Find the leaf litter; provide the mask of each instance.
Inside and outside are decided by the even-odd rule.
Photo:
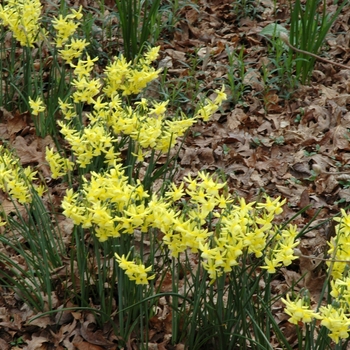
[[[318,301],[324,278],[322,267],[323,251],[334,230],[331,218],[350,203],[350,190],[342,184],[350,181],[350,111],[350,69],[339,69],[323,62],[317,62],[310,86],[299,86],[287,99],[278,93],[272,82],[262,80],[261,67],[269,64],[267,42],[259,33],[265,26],[278,20],[285,22],[289,15],[288,5],[281,0],[275,14],[273,1],[265,0],[258,3],[255,17],[239,18],[232,8],[232,0],[200,0],[197,8],[185,5],[177,14],[179,19],[172,37],[159,41],[161,48],[160,67],[167,68],[169,79],[179,84],[181,79],[193,77],[203,91],[210,91],[228,80],[229,54],[243,52],[244,67],[243,88],[236,104],[234,92],[227,88],[229,99],[208,123],[199,123],[193,127],[181,147],[178,160],[181,167],[174,181],[202,170],[224,174],[232,191],[249,201],[256,200],[263,191],[273,197],[282,196],[288,200],[280,220],[289,220],[301,209],[308,207],[295,223],[303,228],[317,213],[317,218],[300,245],[300,255],[293,269],[281,268],[281,278],[272,282],[272,290],[281,293],[293,285],[297,288],[308,288],[314,301]],[[53,349],[86,350],[117,349],[118,339],[111,328],[99,329],[92,313],[87,311],[65,311],[56,313],[54,317],[44,316],[29,322],[36,315],[20,299],[19,295],[0,287],[0,348],[5,350],[22,348],[30,350]],[[39,168],[45,176],[50,177],[44,156],[45,146],[55,144],[51,138],[40,139],[36,137],[28,113],[13,113],[0,107],[0,138],[14,148],[22,163]],[[171,330],[171,309],[166,298],[160,298],[157,314],[150,320],[149,349],[181,349],[184,345],[170,346]],[[329,48],[325,53],[331,59],[348,65],[350,35],[349,28],[350,8],[344,8],[326,41]],[[281,304],[275,303],[272,312],[292,344],[297,341],[294,328],[288,323]],[[46,178],[54,203],[59,206],[65,187]],[[70,220],[58,215],[58,224],[68,245],[73,226]],[[55,291],[54,297],[56,310],[74,305]],[[95,0],[70,1],[72,6],[99,7]],[[2,205],[7,214],[15,211],[13,205],[4,195],[0,194]],[[165,276],[160,291],[172,291],[171,276]],[[185,91],[188,101],[197,101],[201,96],[191,96],[193,90]],[[151,85],[148,94],[159,98],[157,86]],[[127,349],[137,349],[135,339],[128,339]],[[24,264],[20,257],[8,251],[19,264]],[[13,345],[19,338],[24,341],[24,345]],[[191,109],[191,102],[183,105],[184,110]],[[195,60],[199,63],[193,71],[191,66]],[[57,278],[63,270],[57,270],[53,278]],[[112,8],[115,2],[109,1],[106,5]],[[183,280],[180,280],[179,290],[183,287]]]

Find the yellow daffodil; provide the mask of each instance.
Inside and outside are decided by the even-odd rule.
[[[286,296],[287,300],[283,298],[281,298],[282,302],[286,305],[285,312],[286,313],[290,316],[289,321],[289,322],[297,325],[300,322],[306,323],[310,323],[313,319],[321,319],[321,316],[317,313],[311,310],[309,305],[305,305],[305,303],[303,299],[299,299],[296,301],[291,301],[289,297],[289,295]]]
[[[37,39],[39,39],[40,25],[40,19],[42,10],[42,6],[40,0],[23,0],[21,1],[5,1],[5,5],[0,7],[0,19],[3,25],[7,27],[12,31],[14,36],[19,42],[22,47],[33,47]]]
[[[37,116],[42,112],[45,111],[45,107],[41,98],[39,97],[35,100],[29,97],[29,104],[32,110],[32,115]]]
[[[126,259],[124,254],[120,257],[116,252],[115,254],[115,258],[119,265],[119,267],[125,271],[125,273],[131,281],[135,281],[136,284],[141,285],[145,285],[149,283],[149,280],[155,279],[155,275],[148,276],[148,273],[152,271],[152,267],[151,266],[147,268],[142,264],[136,264],[135,262],[127,260],[128,256],[127,255]]]
[[[320,307],[320,314],[322,319],[321,324],[330,330],[329,337],[337,344],[343,339],[347,339],[349,336],[349,331],[350,321],[349,316],[345,315],[344,310],[335,308],[331,305],[330,305]]]

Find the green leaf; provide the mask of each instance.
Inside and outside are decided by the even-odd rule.
[[[279,37],[281,32],[284,33],[289,36],[289,32],[286,28],[281,25],[277,23],[272,23],[263,28],[263,30],[259,34],[265,37]]]

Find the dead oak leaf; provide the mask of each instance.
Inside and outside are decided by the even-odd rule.
[[[200,162],[198,158],[198,149],[188,148],[184,150],[186,151],[185,152],[181,160],[180,164],[183,165],[192,165],[197,164]]]
[[[84,342],[77,342],[72,344],[79,350],[103,350],[105,349],[100,346],[96,345],[86,342],[82,341]]]
[[[109,347],[114,345],[114,343],[108,340],[106,336],[104,335],[102,330],[96,329],[98,330],[95,330],[96,326],[96,324],[89,321],[86,321],[82,324],[81,329],[81,336],[89,343],[100,346],[105,346]]]
[[[272,91],[268,91],[264,96],[265,107],[268,113],[278,113],[282,112],[282,108],[279,104],[279,97],[275,92],[271,90]]]
[[[323,194],[329,194],[335,191],[339,184],[335,176],[333,175],[327,175],[326,177],[322,177],[318,178],[315,182],[316,188],[315,192],[320,195]]]
[[[332,130],[332,139],[333,143],[334,151],[339,149],[340,150],[346,150],[346,151],[350,150],[349,136],[349,132],[348,129],[340,125],[339,125]]]
[[[23,114],[18,114],[14,116],[11,118],[8,117],[7,126],[7,131],[10,137],[21,131],[27,127],[28,126],[28,122],[27,119],[28,115],[25,113]]]
[[[340,189],[338,193],[339,197],[347,202],[350,202],[350,193],[349,189]]]
[[[3,350],[9,350],[11,349],[11,345],[6,341],[2,339],[0,339],[0,348]]]
[[[38,150],[39,145],[37,140],[35,140],[31,143],[27,145],[27,142],[23,137],[19,136],[17,136],[13,144],[13,146],[15,149],[17,154],[20,159],[22,164],[24,165],[34,163],[43,163],[45,159],[44,153]]]
[[[198,151],[198,157],[201,162],[207,165],[213,165],[215,162],[214,154],[212,149],[207,147],[203,148]]]
[[[29,350],[46,350],[49,342],[49,340],[47,337],[43,336],[37,336],[33,335],[31,340],[26,340],[27,345],[26,349]]]
[[[4,140],[8,140],[10,138],[10,134],[9,136],[7,125],[3,123],[0,123],[0,138]]]
[[[325,105],[325,101],[331,99],[337,98],[339,95],[337,91],[332,88],[327,87],[321,84],[319,86],[321,94],[322,94],[322,98],[323,104],[321,105]]]
[[[305,131],[309,134],[313,131],[316,135],[320,132],[324,132],[324,131],[329,129],[331,125],[331,116],[328,110],[324,107],[318,104],[311,104],[307,109],[301,121],[301,125],[307,125],[307,130]]]
[[[53,323],[53,322],[50,317],[51,316],[37,317],[41,314],[37,314],[33,320],[30,320],[30,325],[32,325],[37,326],[41,328],[45,328],[49,325],[52,325]]]

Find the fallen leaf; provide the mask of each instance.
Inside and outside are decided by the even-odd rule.
[[[104,348],[100,346],[96,345],[86,342],[82,341],[84,342],[74,343],[72,344],[79,350],[104,350]]]

